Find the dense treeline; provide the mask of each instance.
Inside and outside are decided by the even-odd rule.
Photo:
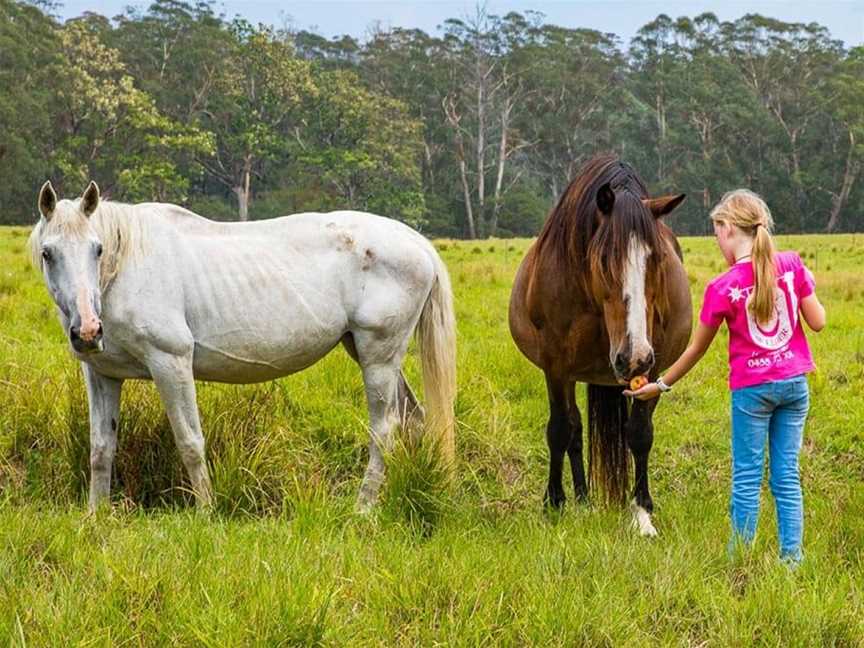
[[[77,194],[91,177],[115,200],[172,200],[213,218],[262,218],[298,211],[348,207],[378,212],[404,220],[430,234],[450,236],[534,235],[552,203],[579,165],[597,151],[615,151],[633,163],[656,193],[684,190],[691,198],[674,218],[678,232],[707,232],[705,213],[724,191],[744,184],[766,195],[781,231],[861,230],[864,223],[864,47],[847,50],[818,24],[791,24],[752,14],[724,23],[711,14],[674,20],[664,15],[644,26],[626,48],[613,34],[546,24],[539,13],[488,15],[479,9],[471,18],[446,21],[436,36],[409,29],[375,30],[363,41],[226,20],[207,2],[155,1],[144,14],[133,10],[111,19],[92,13],[62,23],[52,16],[53,3],[0,0],[0,223],[32,222],[37,186],[50,177],[64,195]]]

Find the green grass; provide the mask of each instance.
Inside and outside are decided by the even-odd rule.
[[[456,483],[446,491],[426,448],[399,447],[379,512],[367,519],[351,513],[366,459],[365,409],[359,372],[341,349],[305,373],[260,386],[198,385],[217,504],[210,517],[194,512],[165,416],[150,383],[128,383],[124,392],[112,510],[84,517],[88,445],[85,391],[39,277],[26,263],[24,229],[0,229],[0,643],[14,645],[523,645],[864,646],[864,331],[862,321],[864,241],[860,236],[780,237],[780,245],[799,250],[814,271],[830,320],[825,333],[810,336],[819,369],[811,378],[813,402],[802,459],[806,505],[805,564],[795,573],[778,564],[772,502],[765,492],[759,535],[754,550],[731,561],[728,557],[729,432],[724,335],[690,376],[658,408],[650,470],[659,538],[649,541],[632,534],[626,512],[568,503],[561,517],[542,513],[547,456],[543,431],[547,413],[542,375],[517,352],[507,330],[506,314],[511,280],[529,241],[438,242],[455,286],[459,326],[458,467]],[[722,260],[710,239],[682,239],[696,305],[708,278],[722,270]],[[414,348],[406,365],[410,382],[421,387]]]

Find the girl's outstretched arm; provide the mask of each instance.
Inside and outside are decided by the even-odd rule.
[[[700,321],[697,326],[693,339],[685,351],[663,376],[664,383],[671,387],[696,365],[708,349],[715,338],[718,328],[708,326]],[[636,391],[624,390],[623,395],[635,397],[640,400],[648,400],[658,397],[661,392],[656,383],[650,383]]]
[[[818,332],[822,330],[826,324],[826,313],[823,306],[814,292],[801,300],[800,310],[804,319],[811,330]]]

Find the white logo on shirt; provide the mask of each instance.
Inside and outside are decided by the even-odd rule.
[[[790,342],[797,322],[797,297],[794,287],[794,271],[788,271],[779,279],[786,284],[791,303],[787,303],[786,294],[779,286],[775,287],[774,315],[764,328],[759,325],[749,308],[745,308],[749,332],[752,342],[756,345],[767,350],[777,350],[782,348]],[[733,304],[745,299],[745,307],[752,297],[753,287],[742,288],[736,286],[729,289],[729,299]]]

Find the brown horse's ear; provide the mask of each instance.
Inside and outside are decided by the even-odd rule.
[[[47,221],[49,221],[57,204],[57,196],[50,181],[46,181],[42,186],[40,190],[37,202],[39,211],[43,218]]]
[[[89,217],[95,210],[98,206],[100,195],[99,189],[97,185],[94,181],[91,181],[81,198],[81,208],[85,216]]]
[[[643,199],[643,203],[653,214],[656,218],[660,218],[665,215],[670,213],[682,203],[686,197],[686,194],[664,196],[650,199]]]
[[[607,216],[611,214],[615,203],[615,195],[609,183],[607,182],[598,189],[596,199],[597,206],[601,213]]]

